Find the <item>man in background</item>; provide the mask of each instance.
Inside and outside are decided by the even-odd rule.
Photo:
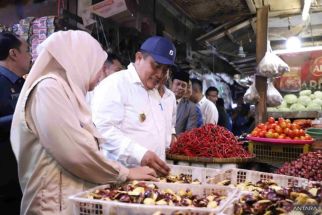
[[[124,67],[121,63],[120,58],[116,55],[112,53],[107,53],[108,55],[107,59],[104,64],[103,67],[104,73],[103,71],[101,78],[100,76],[99,82],[110,75],[123,69],[124,69]],[[89,105],[91,105],[91,101],[93,97],[94,93],[94,91],[89,91],[86,96],[86,100]]]
[[[197,127],[201,127],[203,124],[203,119],[201,111],[198,105],[196,105],[197,121]],[[187,90],[185,96],[184,94],[184,98],[187,98],[189,101],[192,94],[192,84],[190,79],[187,86]]]
[[[202,93],[203,90],[202,83],[200,80],[196,79],[193,79],[191,80],[192,84],[192,95],[190,99],[194,102],[199,105],[203,118],[203,123],[206,124],[212,123],[213,124],[217,124],[218,120],[218,111],[214,103],[213,103],[206,98]]]
[[[196,110],[196,105],[187,98],[184,97],[186,93],[188,84],[189,84],[189,73],[185,72],[178,69],[174,71],[172,78],[172,84],[171,89],[174,94],[175,94],[177,106],[177,110],[176,125],[175,129],[177,135],[181,133],[198,127],[198,118]]]
[[[0,207],[2,211],[10,211],[10,214],[19,214],[20,210],[21,191],[18,179],[17,163],[12,150],[10,142],[10,133],[12,118],[19,95],[24,83],[24,79],[22,77],[29,72],[31,61],[31,56],[29,52],[28,44],[23,40],[11,33],[5,32],[1,32],[0,35],[0,170],[3,174],[0,178]]]
[[[208,88],[205,93],[206,98],[211,101],[212,101],[215,105],[218,99],[219,93],[219,92],[217,88],[212,86]]]

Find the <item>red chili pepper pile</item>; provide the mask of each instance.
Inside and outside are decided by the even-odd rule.
[[[252,157],[252,155],[239,145],[237,140],[233,134],[229,131],[223,127],[212,124],[206,124],[200,128],[196,128],[181,134],[178,138],[177,142],[171,145],[169,152],[171,154],[175,154],[188,156],[193,157],[205,157],[226,158],[230,158],[234,157],[239,158],[243,158]]]

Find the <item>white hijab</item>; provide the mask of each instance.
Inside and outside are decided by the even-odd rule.
[[[39,54],[31,70],[21,91],[17,104],[15,113],[13,118],[12,127],[19,126],[20,120],[25,120],[24,111],[24,105],[26,93],[31,89],[36,81],[45,76],[54,77],[64,88],[68,96],[72,103],[80,121],[83,127],[95,136],[100,137],[92,122],[91,113],[89,108],[85,100],[85,96],[89,88],[90,80],[98,73],[107,57],[107,55],[98,42],[89,33],[82,31],[63,31],[55,32],[39,45],[38,50]],[[57,73],[52,72],[52,61],[56,61],[62,68],[67,78],[67,82]],[[11,134],[12,139],[16,134]]]

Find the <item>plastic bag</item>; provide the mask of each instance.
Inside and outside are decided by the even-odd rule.
[[[289,72],[290,70],[289,66],[279,57],[275,54],[269,51],[267,51],[265,55],[258,65],[258,73],[261,75],[269,78],[276,77],[280,76],[286,72]]]
[[[267,106],[270,107],[275,107],[281,105],[283,101],[283,97],[282,96],[277,89],[276,89],[271,81],[268,81],[267,92]]]
[[[249,87],[244,95],[243,99],[245,103],[254,104],[255,104],[259,101],[260,97],[256,88],[255,83],[254,81],[253,84]]]

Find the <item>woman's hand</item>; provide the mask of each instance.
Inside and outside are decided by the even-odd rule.
[[[147,166],[142,166],[144,167],[140,167],[130,168],[129,170],[129,174],[127,179],[130,180],[147,180],[158,181],[156,172],[151,168]]]

